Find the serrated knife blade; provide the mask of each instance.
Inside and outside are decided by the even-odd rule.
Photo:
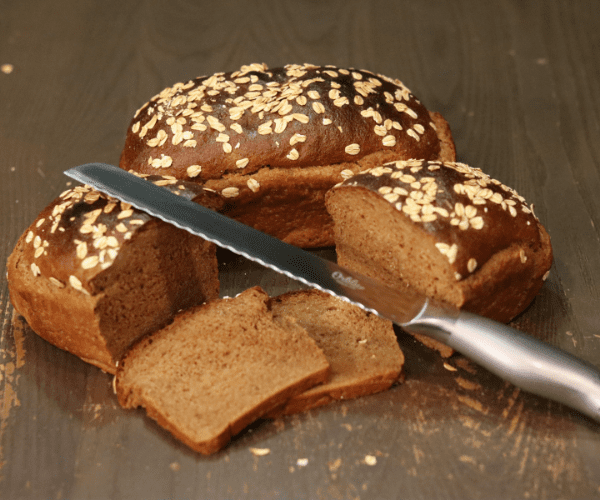
[[[165,221],[310,286],[326,291],[392,321],[405,330],[430,336],[444,343],[500,377],[529,392],[560,402],[600,422],[600,372],[595,366],[568,353],[500,323],[437,303],[412,289],[392,289],[381,283],[277,239],[168,191],[115,166],[99,163],[88,163],[65,171],[66,175]]]

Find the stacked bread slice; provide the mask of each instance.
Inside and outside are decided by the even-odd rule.
[[[399,380],[404,359],[396,340],[391,324],[323,292],[313,291],[286,294],[272,300],[259,288],[251,288],[233,298],[218,299],[179,314],[171,324],[135,344],[120,362],[115,381],[115,388],[119,402],[125,408],[144,407],[149,415],[176,437],[201,454],[211,454],[225,446],[232,437],[259,418],[311,408],[335,399],[354,397],[383,390]]]

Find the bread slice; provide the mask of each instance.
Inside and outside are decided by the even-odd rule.
[[[329,364],[320,349],[301,327],[285,321],[274,321],[268,306],[268,296],[259,288],[252,288],[231,299],[219,299],[181,313],[165,328],[141,340],[129,351],[119,364],[115,386],[119,402],[124,408],[145,407],[147,414],[176,437],[198,452],[208,454],[216,452],[228,443],[232,437],[258,418],[295,395],[327,379]]]
[[[312,388],[292,398],[282,407],[271,413],[270,417],[295,413],[326,404],[332,401],[354,398],[382,391],[401,379],[404,360],[403,354],[400,349],[391,322],[377,316],[327,293],[315,290],[286,293],[272,299],[271,306],[275,320],[284,323],[292,319],[305,329],[323,351],[330,364],[330,376],[326,383]]]

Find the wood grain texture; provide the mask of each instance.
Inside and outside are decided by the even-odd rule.
[[[514,322],[514,326],[600,366],[600,62],[600,18],[595,1],[543,2],[457,0],[453,1],[234,1],[210,2],[141,0],[126,2],[0,0],[0,64],[12,64],[13,72],[0,72],[0,231],[0,498],[70,498],[413,499],[600,498],[600,425],[557,404],[524,393],[457,355],[446,361],[399,331],[398,338],[406,357],[406,382],[384,393],[252,426],[218,454],[208,458],[195,455],[138,411],[122,411],[113,394],[109,376],[40,340],[13,310],[8,295],[4,264],[18,237],[42,209],[69,184],[62,170],[91,160],[117,163],[127,126],[136,109],[165,86],[197,76],[236,69],[243,64],[262,61],[271,66],[306,62],[363,68],[401,79],[428,108],[441,112],[452,126],[460,159],[496,177],[525,196],[551,234],[556,259],[549,279],[534,303]],[[274,295],[300,285],[227,252],[221,252],[222,294],[231,295],[258,284]],[[266,456],[252,455],[252,447],[270,449]]]

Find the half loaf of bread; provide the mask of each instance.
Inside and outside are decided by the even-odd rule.
[[[78,186],[64,192],[44,209],[20,238],[8,260],[7,269],[10,296],[15,309],[38,335],[53,344],[110,373],[115,373],[117,362],[131,344],[140,337],[167,324],[178,310],[193,306],[219,296],[218,267],[214,245],[85,186]],[[152,175],[149,180],[190,199],[196,199],[209,206],[218,207],[220,197],[196,184]]]
[[[324,206],[324,197],[327,190],[346,176],[388,161],[415,158],[455,161],[455,150],[449,126],[440,114],[428,111],[401,81],[367,71],[306,64],[269,68],[264,64],[251,64],[232,72],[200,77],[165,89],[140,108],[131,121],[120,161],[121,168],[142,173],[160,173],[199,183],[221,194],[226,200],[222,210],[228,215],[291,244],[308,247],[333,245],[331,220]]]
[[[215,300],[179,314],[170,325],[138,342],[120,362],[115,385],[120,404],[127,408],[143,406],[149,415],[176,437],[198,452],[208,454],[216,452],[228,443],[231,438],[255,420],[299,393],[327,379],[329,365],[322,352],[304,330],[292,322],[274,320],[268,306],[269,297],[257,287],[245,291],[235,298]]]
[[[392,323],[349,303],[327,293],[314,290],[290,292],[271,299],[271,306],[275,320],[279,322],[293,321],[305,329],[323,351],[330,365],[330,374],[327,381],[304,392],[288,400],[284,406],[271,413],[271,417],[303,411],[326,404],[332,401],[350,399],[386,390],[394,383],[401,380],[404,357],[399,347]]]

